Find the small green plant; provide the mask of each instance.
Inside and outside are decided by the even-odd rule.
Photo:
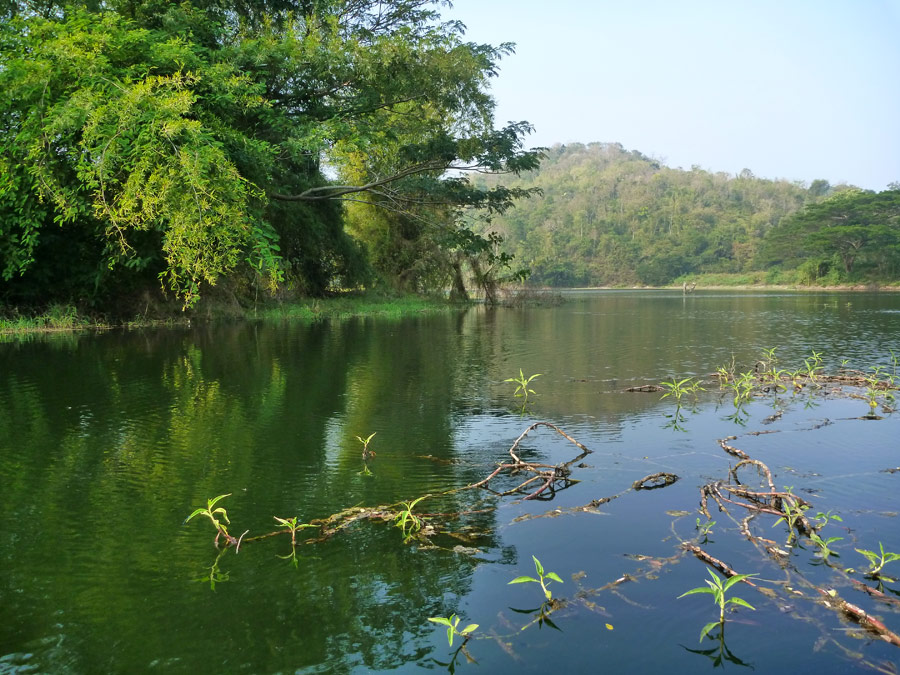
[[[747,371],[736,376],[726,383],[725,386],[734,392],[734,398],[733,400],[735,407],[739,407],[750,400],[755,386],[755,379],[753,371]]]
[[[528,386],[532,380],[540,376],[540,373],[532,375],[526,378],[523,373],[522,369],[520,367],[520,374],[518,378],[507,378],[504,382],[516,383],[517,387],[514,394],[515,397],[524,397],[527,403],[529,393],[530,394],[535,394],[534,390],[528,388]]]
[[[362,457],[364,461],[370,458],[375,456],[375,452],[368,449],[369,444],[371,440],[377,432],[374,432],[364,439],[359,436],[355,437],[363,444]]]
[[[869,416],[874,416],[879,403],[878,398],[880,391],[879,386],[880,382],[879,375],[879,367],[876,367],[871,370],[875,371],[872,375],[864,378],[867,385],[866,394],[866,398],[870,409]]]
[[[829,556],[833,555],[838,557],[840,555],[830,549],[830,545],[835,542],[844,539],[841,537],[830,537],[826,539],[821,538],[816,532],[811,532],[809,536],[811,540],[819,549],[819,555],[827,562]]]
[[[427,620],[447,627],[447,634],[449,646],[452,648],[454,636],[459,635],[466,642],[473,632],[478,628],[479,624],[470,624],[461,630],[458,629],[460,618],[453,614],[448,618],[442,617],[431,617]]]
[[[859,549],[854,549],[859,553],[865,556],[868,560],[870,564],[870,569],[866,571],[867,576],[876,578],[879,577],[882,569],[886,564],[893,561],[900,560],[900,554],[889,552],[885,552],[883,546],[882,542],[879,542],[880,553],[876,553],[872,551]]]
[[[680,404],[682,397],[688,394],[696,395],[697,391],[704,391],[703,387],[700,386],[700,382],[691,377],[678,381],[674,378],[668,382],[661,382],[660,385],[667,391],[660,398],[660,400],[670,396],[674,397],[677,404]]]
[[[548,601],[552,600],[552,594],[545,583],[545,579],[562,583],[562,579],[554,572],[545,572],[542,563],[534,556],[532,556],[534,561],[536,572],[539,578],[538,579],[528,576],[520,576],[509,582],[509,585],[514,584],[531,582],[540,584],[544,593],[546,600]]]
[[[809,380],[815,383],[818,374],[821,369],[822,359],[822,354],[813,350],[812,355],[804,360],[805,369],[804,373]]]
[[[815,526],[820,529],[826,526],[831,521],[835,521],[842,522],[842,518],[838,515],[834,514],[834,516],[830,510],[824,513],[818,512],[813,519]]]
[[[404,508],[394,517],[395,526],[401,529],[406,542],[421,529],[424,521],[421,517],[412,513],[412,509],[421,501],[431,495],[425,495],[409,502],[401,502]]]
[[[220,514],[226,523],[231,524],[224,507],[213,508],[218,502],[226,497],[231,496],[231,492],[207,500],[207,508],[198,508],[189,515],[183,522],[184,525],[196,516],[201,515],[208,517],[216,529],[217,534],[213,543],[217,545],[220,536],[224,536],[226,540],[232,543],[239,543],[236,539],[229,534],[226,527],[216,516]]]
[[[291,542],[292,546],[296,546],[296,532],[301,529],[318,527],[314,525],[303,523],[298,523],[298,518],[294,517],[289,519],[285,519],[277,517],[273,518],[283,527],[287,528],[291,534]]]
[[[787,543],[790,544],[795,538],[795,531],[798,522],[803,522],[804,513],[809,507],[797,501],[791,494],[793,486],[786,486],[785,491],[791,496],[782,499],[782,508],[784,515],[777,520],[773,525],[773,527],[778,525],[782,521],[788,524],[789,528],[789,533]]]
[[[712,533],[712,527],[716,525],[716,521],[710,520],[704,523],[701,523],[699,516],[696,520],[696,527],[699,531],[699,535],[705,539]]]
[[[736,574],[723,583],[720,577],[708,570],[712,580],[705,580],[707,587],[694,588],[679,596],[679,599],[688,595],[700,593],[713,594],[715,603],[719,606],[720,616],[718,621],[706,624],[701,631],[700,642],[715,626],[720,626],[724,633],[725,615],[725,608],[729,605],[736,605],[755,610],[755,608],[744,600],[737,597],[731,597],[726,599],[725,595],[730,588],[738,583],[756,575],[752,574]]]

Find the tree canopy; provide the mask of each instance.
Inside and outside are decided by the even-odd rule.
[[[666,167],[662,162],[616,143],[573,143],[551,147],[539,169],[514,178],[488,177],[478,179],[486,185],[532,186],[541,189],[544,198],[525,201],[492,222],[520,263],[531,269],[533,282],[556,286],[663,285],[685,276],[707,273],[746,274],[761,272],[792,282],[813,281],[829,272],[834,283],[855,281],[860,275],[892,280],[900,270],[892,250],[896,227],[889,205],[897,192],[871,193],[817,179],[810,184],[758,178],[748,168],[735,175],[707,171],[695,166],[688,170]],[[822,263],[818,278],[797,268],[814,258]]]
[[[881,279],[896,278],[900,270],[900,185],[878,193],[856,189],[839,192],[794,214],[770,232],[766,241],[765,256],[768,261],[803,267],[812,282],[835,268],[846,280],[860,279],[860,271]]]
[[[48,2],[12,2],[0,9],[0,227],[4,299],[23,302],[76,297],[102,302],[112,294],[146,287],[157,278],[188,305],[225,275],[239,283],[289,287],[315,295],[333,284],[357,285],[368,277],[367,251],[385,245],[378,228],[394,240],[413,222],[417,255],[443,253],[460,225],[460,208],[478,208],[488,215],[503,211],[529,188],[474,187],[467,177],[470,171],[515,172],[536,168],[540,153],[523,149],[526,121],[494,128],[494,103],[486,86],[512,45],[491,46],[465,42],[463,25],[440,20],[439,5],[421,0],[277,0],[254,2],[119,0],[74,5]],[[353,204],[355,225],[345,229],[345,205]]]

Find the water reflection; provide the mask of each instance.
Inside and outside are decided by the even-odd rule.
[[[849,357],[857,368],[884,362],[900,341],[889,303],[897,298],[854,296],[852,307],[813,296],[698,294],[684,300],[680,294],[576,296],[567,306],[537,310],[475,310],[398,322],[361,320],[310,325],[239,324],[42,339],[0,345],[0,599],[10,620],[0,624],[0,662],[47,672],[233,672],[392,670],[429,662],[449,668],[466,666],[466,653],[447,659],[427,617],[460,614],[505,638],[468,644],[471,654],[485,670],[547,671],[561,652],[572,670],[597,664],[598,634],[611,636],[603,655],[611,669],[656,669],[661,658],[675,667],[694,668],[697,654],[683,654],[672,587],[688,587],[698,568],[674,563],[677,531],[665,511],[696,509],[698,486],[728,463],[715,441],[782,411],[785,417],[772,423],[783,435],[741,438],[752,455],[770,459],[780,481],[821,492],[815,499],[853,519],[842,550],[900,547],[886,512],[896,511],[892,474],[880,474],[896,436],[895,418],[848,426],[845,402],[782,391],[735,407],[711,390],[679,410],[679,434],[662,429],[673,406],[657,394],[622,394],[626,386],[686,377],[706,378],[724,363],[752,364],[763,348],[777,345],[783,362],[799,364],[815,348],[830,364]],[[526,427],[540,419],[550,420],[594,451],[567,490],[551,491],[553,516],[543,504],[475,491],[443,492],[479,481],[509,457],[509,448]],[[568,607],[562,632],[544,630],[540,646],[504,627],[498,612],[512,603],[507,583],[533,554],[559,570]],[[352,507],[409,502],[430,493],[413,511],[446,526],[430,547],[387,522],[357,521],[326,541],[291,546],[288,534],[252,540],[279,527],[272,517],[307,523]],[[226,492],[233,532],[250,531],[240,549],[213,549],[210,525],[179,525],[195,506]],[[572,457],[571,443],[547,434],[527,438],[521,457],[554,467]],[[636,479],[661,470],[683,478],[666,490],[640,491],[589,510],[584,505],[601,496],[620,494]],[[584,596],[569,587],[572,576],[583,573],[601,584],[648,565],[643,582]],[[751,567],[759,564],[722,517],[713,544]],[[542,373],[524,410],[508,381],[521,373]],[[815,416],[839,420],[825,435],[797,437],[817,424],[806,412],[816,405]],[[770,669],[779,661],[737,643],[742,660]],[[798,639],[817,640],[817,627],[791,625]],[[796,550],[794,563],[807,570],[811,552]],[[648,634],[659,643],[654,662],[644,645]],[[761,642],[781,628],[758,628]],[[602,627],[615,614],[615,636]],[[464,514],[446,522],[429,514]],[[522,483],[510,476],[501,493]]]

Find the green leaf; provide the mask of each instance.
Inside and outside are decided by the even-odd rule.
[[[723,585],[722,590],[726,591],[736,584],[741,582],[750,577],[756,576],[756,574],[738,574],[729,578]]]
[[[431,617],[427,619],[428,621],[443,625],[451,626],[450,620],[446,618],[442,617]]]
[[[705,625],[701,631],[700,638],[700,642],[702,642],[703,638],[708,635],[711,630],[721,624],[718,622],[712,622]]]
[[[208,508],[211,509],[217,502],[226,497],[231,496],[232,493],[228,493],[226,494],[220,495],[214,498],[215,499],[208,500]]]
[[[539,576],[544,576],[544,569],[540,561],[534,556],[532,556],[535,564],[536,570]]]
[[[539,583],[538,579],[533,578],[528,576],[520,576],[509,582],[508,581],[508,585],[521,583],[530,582]]]
[[[461,634],[466,635],[476,630],[479,626],[479,624],[469,624],[469,625],[465,627],[462,631],[459,631]]]
[[[554,572],[550,572],[545,575],[545,578],[551,579],[560,583],[563,583],[563,580]]]
[[[699,587],[690,590],[677,597],[680,598],[679,599],[688,595],[700,593],[712,594],[716,594],[719,590],[714,588],[708,587]]]
[[[194,517],[200,514],[206,513],[206,509],[198,508],[187,517],[183,522],[183,524],[187,523],[188,522]]]
[[[754,607],[742,599],[737,597],[732,597],[727,600],[726,604],[730,603],[748,608],[755,611],[755,607]]]

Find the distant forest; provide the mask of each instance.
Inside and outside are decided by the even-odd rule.
[[[505,185],[512,188],[539,188],[543,194],[518,201],[516,207],[493,219],[490,227],[505,239],[506,250],[515,255],[518,264],[531,270],[531,283],[553,286],[663,285],[702,274],[729,274],[733,281],[799,284],[834,284],[896,281],[900,272],[900,183],[879,194],[818,178],[810,184],[758,178],[747,168],[736,175],[712,173],[695,166],[688,170],[668,167],[637,151],[628,151],[617,143],[573,143],[551,147],[538,169],[516,177],[490,176],[479,179],[484,186]]]

